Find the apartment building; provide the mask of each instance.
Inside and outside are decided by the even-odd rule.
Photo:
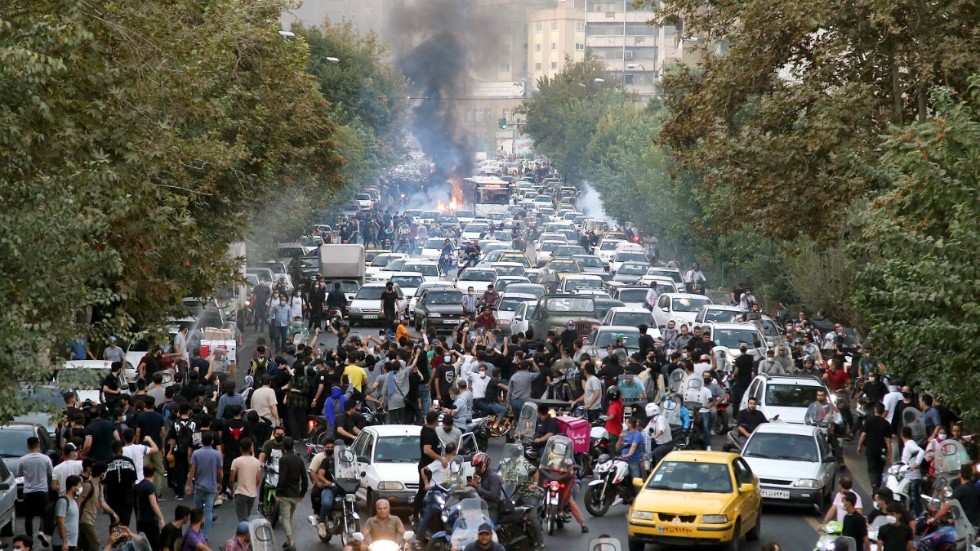
[[[557,0],[553,6],[532,11],[528,17],[526,41],[528,45],[527,60],[527,76],[533,90],[537,89],[539,79],[553,77],[564,70],[567,63],[574,63],[584,59],[586,44],[585,0]]]
[[[603,62],[611,73],[621,79],[624,91],[632,93],[642,99],[655,95],[657,81],[664,62],[663,40],[673,37],[659,28],[647,23],[655,16],[650,8],[635,8],[632,0],[586,0],[585,11],[585,46],[587,51]]]

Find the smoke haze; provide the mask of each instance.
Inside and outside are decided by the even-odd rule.
[[[604,211],[600,195],[596,190],[586,183],[583,188],[582,192],[576,201],[576,205],[579,211],[585,215],[600,221],[604,221],[608,223],[612,226],[614,222]]]

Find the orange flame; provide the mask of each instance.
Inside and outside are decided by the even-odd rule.
[[[453,212],[457,210],[458,206],[457,201],[455,197],[453,197],[450,202],[449,205],[449,210]]]
[[[446,208],[446,207],[444,202],[440,200],[437,204],[436,209],[439,212],[445,212]]]

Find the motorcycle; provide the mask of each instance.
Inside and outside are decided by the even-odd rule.
[[[555,435],[548,440],[541,455],[541,460],[538,473],[543,482],[542,486],[545,492],[542,510],[542,524],[549,535],[553,534],[556,527],[561,528],[565,523],[570,521],[570,516],[567,509],[573,486],[576,482],[573,443],[567,436]]]
[[[255,314],[252,301],[250,299],[245,301],[244,306],[242,312],[242,319],[241,321],[245,324],[241,327],[247,327],[251,326],[254,322],[254,316]]]
[[[262,481],[260,493],[259,510],[260,514],[264,517],[275,527],[279,520],[280,506],[277,499],[278,469],[269,465],[264,466],[265,474]]]
[[[856,551],[857,547],[856,542],[853,538],[840,535],[842,530],[842,525],[838,522],[834,521],[820,526],[820,536],[814,548],[814,551]]]
[[[908,510],[910,503],[910,480],[905,476],[908,470],[908,466],[902,463],[893,463],[886,472],[883,478],[882,485],[892,491],[895,500],[899,502],[904,507]]]
[[[604,454],[594,469],[595,480],[590,482],[584,498],[585,507],[592,516],[601,517],[605,515],[611,507],[619,502],[630,504],[635,496],[627,462]]]
[[[366,546],[368,551],[410,551],[412,548],[412,541],[414,540],[415,532],[408,530],[402,536],[403,542],[400,544],[396,542],[388,540],[376,540]],[[353,540],[360,542],[363,549],[364,535],[360,532],[353,533]]]
[[[353,453],[342,443],[337,443],[334,449],[334,468],[333,477],[335,497],[331,510],[327,513],[323,530],[317,529],[319,539],[324,543],[329,542],[333,535],[339,535],[343,546],[353,541],[355,533],[360,531],[360,518],[356,508],[356,491],[360,483],[359,476],[360,469]],[[314,527],[318,528],[318,523],[314,521]]]
[[[436,533],[429,541],[425,551],[439,551],[460,550],[478,539],[478,527],[485,523],[494,528],[494,524],[490,518],[488,507],[482,499],[475,497],[471,497],[462,500],[443,513],[444,526],[452,529]],[[499,542],[496,532],[493,533],[493,541]]]
[[[531,515],[537,514],[533,507],[525,506],[514,506],[516,486],[513,482],[504,482],[502,489],[502,497],[499,514],[499,523],[495,531],[500,543],[507,549],[519,549],[530,550],[533,546],[533,541],[531,529]]]
[[[471,486],[465,484],[465,478],[461,476],[463,460],[458,455],[450,465],[450,478],[443,484],[433,486],[427,493],[425,499],[425,513],[430,513],[442,510],[441,514],[432,516],[425,514],[421,516],[432,518],[441,523],[436,526],[418,526],[418,531],[424,541],[430,529],[433,533],[430,541],[439,535],[447,533],[455,523],[463,500],[479,496]]]
[[[464,433],[473,433],[477,441],[477,445],[481,451],[487,451],[491,434],[489,426],[490,417],[481,417],[479,418],[475,418],[465,425],[462,431]]]

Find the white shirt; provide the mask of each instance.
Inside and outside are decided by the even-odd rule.
[[[657,289],[649,288],[646,294],[645,301],[647,305],[651,307],[651,308],[655,306],[657,299],[659,295]]]
[[[484,399],[486,396],[486,390],[491,380],[490,376],[484,375],[482,378],[478,373],[470,378],[470,384],[472,388],[472,394],[474,399]]]
[[[654,421],[654,440],[657,445],[663,445],[673,441],[672,433],[667,419],[662,415],[658,415]]]
[[[131,459],[135,465],[136,468],[137,482],[144,480],[143,472],[144,462],[144,457],[150,453],[151,453],[151,449],[144,444],[131,444],[123,447],[123,455]]]
[[[920,468],[924,458],[925,452],[915,441],[910,439],[904,443],[902,450],[901,462],[909,466],[909,469],[906,471],[905,478],[912,480],[921,480],[922,476]],[[914,464],[915,468],[912,468]]]
[[[278,407],[275,391],[270,387],[264,386],[252,392],[251,399],[251,408],[260,416],[274,422],[277,418],[273,413],[273,409]]]
[[[705,407],[713,398],[713,394],[711,390],[706,386],[702,386],[700,393],[700,398],[702,406],[700,409],[700,413],[705,413],[710,412],[710,407]]]
[[[842,523],[844,518],[847,512],[843,502],[843,496],[838,490],[835,495],[832,505],[836,507],[836,521]],[[855,508],[863,511],[863,506],[860,495],[855,491],[856,501]]]
[[[302,297],[298,296],[294,296],[289,298],[289,304],[291,311],[291,318],[302,317],[303,313],[303,301]]]
[[[711,365],[707,361],[702,363],[694,363],[694,373],[696,377],[701,378],[703,377],[703,374],[711,369]]]
[[[447,469],[443,467],[442,463],[439,461],[434,461],[426,467],[431,473],[429,480],[431,485],[435,486],[443,483],[447,477],[448,473]]]
[[[886,420],[890,423],[892,423],[893,418],[896,408],[897,403],[902,400],[903,397],[899,387],[895,386],[890,386],[889,391],[883,398],[882,402],[886,410]]]
[[[63,461],[53,468],[52,477],[59,482],[59,494],[64,496],[66,488],[66,481],[69,476],[78,475],[82,472],[82,460],[66,460]]]
[[[183,332],[178,332],[174,338],[174,345],[175,353],[187,360],[189,357],[187,349],[187,342],[186,337]]]

